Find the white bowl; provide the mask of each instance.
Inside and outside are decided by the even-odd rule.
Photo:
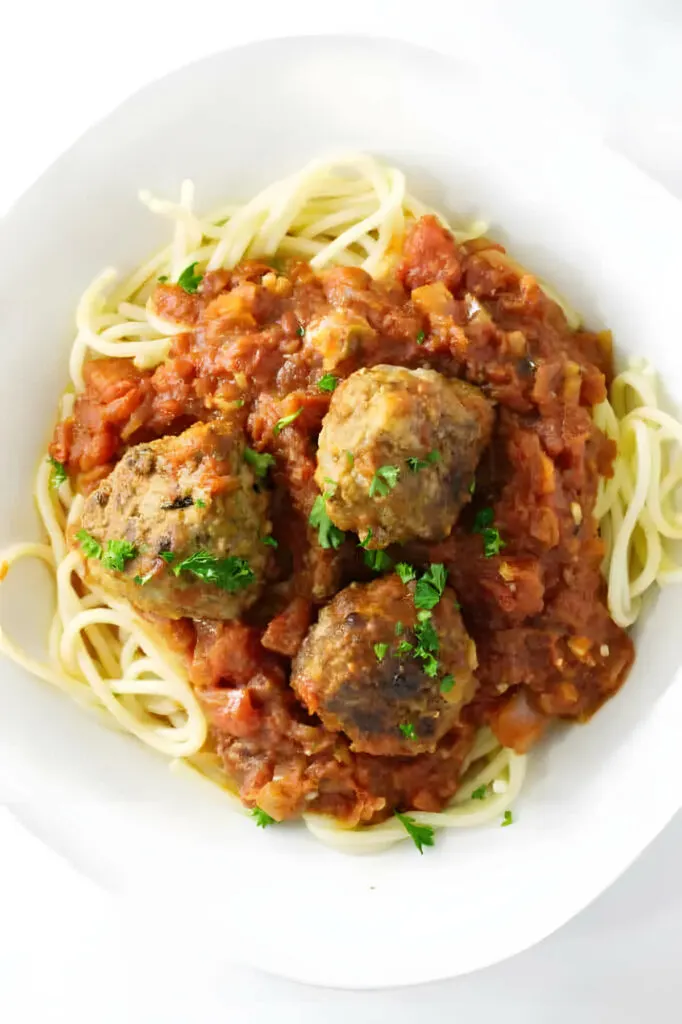
[[[201,206],[245,196],[318,154],[364,148],[407,170],[412,192],[443,209],[487,218],[515,256],[557,286],[593,325],[610,325],[621,354],[642,353],[656,363],[672,396],[682,397],[682,369],[678,334],[681,206],[633,167],[590,140],[576,138],[490,69],[477,69],[401,44],[373,40],[310,38],[262,43],[203,60],[146,88],[91,130],[32,187],[7,216],[0,229],[0,316],[2,352],[0,383],[0,544],[36,534],[30,491],[37,459],[44,453],[66,375],[76,299],[96,272],[110,264],[129,269],[168,238],[168,225],[151,217],[136,200],[140,186],[173,197],[183,177],[194,178]],[[131,919],[142,913],[185,943],[201,944],[276,973],[319,984],[362,987],[407,984],[457,975],[511,956],[555,930],[611,883],[660,831],[682,802],[677,760],[682,707],[680,593],[669,589],[653,601],[636,637],[638,661],[624,689],[585,727],[567,728],[534,754],[514,826],[441,834],[422,858],[410,843],[366,859],[345,857],[320,845],[298,825],[259,830],[202,780],[170,775],[165,763],[131,739],[104,730],[62,696],[8,663],[1,664],[0,798],[13,802],[18,818],[90,874],[128,897]],[[48,607],[43,575],[16,570],[1,590],[3,622],[36,645],[46,626]]]

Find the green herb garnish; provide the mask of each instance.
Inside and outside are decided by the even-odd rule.
[[[399,654],[403,654],[410,653],[414,650],[414,645],[406,640],[402,640],[399,645],[397,649]]]
[[[441,457],[440,452],[436,450],[433,450],[428,453],[424,459],[416,457],[408,457],[406,461],[411,471],[416,473],[440,461]]]
[[[408,739],[412,741],[417,741],[417,736],[414,727],[413,723],[401,723],[398,727],[404,738]]]
[[[261,538],[261,542],[265,545],[274,548],[274,549],[278,548],[278,542],[273,536],[269,535]]]
[[[243,453],[243,459],[252,469],[256,477],[263,479],[267,474],[270,467],[276,465],[276,460],[274,456],[268,453],[260,453],[246,446]]]
[[[204,508],[206,507],[206,503],[203,499],[199,498],[197,498],[194,502],[195,506],[199,508]]]
[[[490,506],[479,510],[476,516],[473,528],[473,532],[482,535],[484,546],[484,555],[487,558],[497,555],[506,544],[501,538],[498,528],[492,526],[494,518],[494,511]]]
[[[395,626],[395,636],[401,636],[404,631],[404,626],[402,622],[398,621]]]
[[[264,828],[275,823],[275,819],[266,812],[257,806],[251,810],[250,815],[255,821],[257,826]]]
[[[414,602],[416,607],[422,609],[431,609],[437,605],[443,593],[447,579],[447,573],[442,563],[431,564],[418,581],[416,586]]]
[[[198,551],[172,567],[176,577],[182,572],[190,573],[204,582],[213,584],[229,592],[236,592],[249,586],[255,579],[255,574],[245,559],[233,556],[219,559],[204,551]]]
[[[303,407],[301,407],[293,413],[278,420],[273,429],[273,435],[278,436],[284,428],[294,422],[303,411]]]
[[[513,823],[513,818],[511,810],[506,810],[504,813],[503,819],[501,823],[501,827],[505,827]]]
[[[482,800],[486,798],[487,792],[487,785],[481,785],[471,793],[471,799]]]
[[[327,512],[324,496],[320,495],[315,499],[309,518],[309,523],[312,527],[317,528],[319,532],[318,536],[321,547],[327,549],[332,548],[336,550],[340,547],[345,538],[345,533],[336,527],[332,522]]]
[[[67,472],[65,466],[51,455],[48,455],[48,460],[52,468],[50,479],[50,485],[56,489],[67,480]]]
[[[158,277],[158,281],[161,283],[166,283],[169,279],[167,275],[162,275]]]
[[[137,585],[142,586],[147,584],[154,574],[154,570],[151,570],[143,576],[138,575],[134,576],[133,580]]]
[[[176,556],[172,551],[166,550],[158,553],[159,557],[160,557],[168,564],[172,564],[175,560]]]
[[[444,694],[449,693],[453,689],[455,681],[453,674],[446,674],[442,679],[440,685],[440,692]]]
[[[424,343],[426,336],[425,332],[421,329],[416,336],[416,341],[418,345],[422,345]]]
[[[200,284],[203,279],[203,275],[199,274],[195,274],[194,269],[197,265],[195,261],[183,270],[178,279],[178,284],[183,290],[189,294],[196,293]]]
[[[396,573],[405,585],[416,578],[416,573],[413,567],[407,563],[402,562],[396,564],[395,569]]]
[[[423,854],[423,846],[433,847],[435,845],[434,840],[434,829],[430,826],[424,825],[420,825],[411,817],[407,815],[395,812],[395,817],[399,820],[414,843],[420,853]]]
[[[296,334],[302,339],[305,335],[305,328],[303,325],[299,325],[296,330]]]
[[[377,660],[381,662],[387,654],[389,647],[388,643],[375,643],[373,647]]]
[[[125,564],[136,556],[137,552],[135,546],[131,543],[125,540],[109,540],[104,554],[102,560],[103,566],[108,569],[120,572],[124,572]]]
[[[353,452],[346,450],[345,454],[349,467],[353,467],[355,459]]]
[[[369,495],[371,499],[377,496],[386,496],[396,485],[399,479],[400,473],[399,467],[391,465],[386,465],[379,467],[372,478],[369,489]]]
[[[102,547],[96,539],[85,530],[81,529],[75,535],[85,556],[89,558],[101,559],[103,551]]]
[[[318,389],[324,392],[333,392],[336,388],[339,382],[338,378],[332,374],[326,372],[317,382]]]
[[[377,572],[381,572],[389,570],[393,564],[392,560],[388,554],[383,550],[366,550],[363,554],[363,558],[366,565],[371,569]]]

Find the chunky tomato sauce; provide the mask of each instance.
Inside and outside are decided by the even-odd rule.
[[[125,359],[95,359],[85,365],[86,389],[76,400],[73,416],[57,425],[50,453],[67,466],[79,490],[90,491],[131,445],[184,430],[198,420],[224,418],[245,430],[251,447],[273,455],[271,515],[276,541],[265,596],[242,622],[158,622],[163,635],[184,653],[211,726],[211,744],[239,786],[243,799],[280,819],[311,808],[361,823],[379,820],[396,808],[440,809],[454,793],[477,726],[490,723],[501,742],[523,753],[555,717],[585,720],[622,684],[634,656],[630,639],[609,619],[600,567],[603,551],[593,513],[599,474],[609,475],[614,448],[594,426],[590,407],[604,399],[612,367],[609,336],[571,330],[560,307],[494,243],[481,239],[461,246],[431,217],[424,217],[405,239],[400,265],[391,281],[374,281],[360,269],[338,267],[316,275],[305,263],[278,268],[258,261],[207,274],[194,295],[173,284],[159,284],[153,297],[159,315],[188,326],[173,342],[168,359],[153,371],[140,371]],[[343,379],[361,367],[381,364],[431,368],[477,385],[496,406],[494,437],[478,469],[474,495],[448,539],[438,544],[413,544],[389,553],[418,566],[442,561],[457,593],[466,627],[477,647],[479,688],[461,723],[441,741],[435,753],[406,758],[354,754],[343,733],[330,733],[300,705],[288,684],[290,664],[320,606],[350,581],[372,579],[353,536],[337,550],[322,548],[307,520],[319,491],[314,481],[317,437],[332,395],[317,385],[325,373]],[[485,508],[504,546],[493,552],[475,523]],[[334,317],[340,312],[371,329],[336,330]],[[308,333],[307,325],[327,318],[326,329]],[[281,419],[297,414],[279,430]]]

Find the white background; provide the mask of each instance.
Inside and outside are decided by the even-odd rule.
[[[307,988],[221,961],[220,950],[202,949],[201,935],[159,935],[138,919],[133,930],[126,912],[17,826],[8,809],[0,808],[0,1021],[16,1024],[36,1018],[42,1022],[176,1024],[214,1018],[244,1022],[384,1022],[472,1020],[484,1024],[504,1018],[505,1024],[671,1022],[682,1019],[682,817],[678,817],[623,879],[579,917],[541,945],[499,966],[453,981],[396,992],[350,993]],[[232,0],[157,3],[121,0],[114,5],[70,0],[48,4],[0,2],[0,212],[82,131],[145,82],[201,55],[256,38],[305,32],[358,31],[397,36],[495,62],[556,97],[556,114],[569,132],[576,123],[599,133],[682,199],[682,4],[677,0],[523,0],[380,2],[253,2],[244,9]],[[40,301],[34,280],[16,301]],[[509,96],[500,115],[523,119]],[[451,127],[453,146],[461,145],[455,113]],[[643,766],[656,786],[656,765]],[[679,325],[671,325],[671,343],[678,343]],[[225,920],[226,929],[239,928],[239,921]]]

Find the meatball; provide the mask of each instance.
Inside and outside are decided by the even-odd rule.
[[[469,500],[474,471],[491,433],[494,418],[491,405],[478,389],[460,380],[447,379],[433,370],[384,365],[354,372],[334,393],[319,439],[316,479],[327,500],[327,514],[339,529],[356,531],[370,548],[382,548],[391,543],[404,543],[412,539],[441,540],[448,536],[464,503]]]
[[[318,715],[327,729],[347,734],[353,750],[370,754],[411,756],[434,750],[440,738],[458,723],[461,706],[470,701],[475,691],[476,651],[458,613],[455,593],[448,587],[430,616],[423,612],[421,622],[414,604],[415,583],[403,584],[397,575],[389,575],[365,584],[354,583],[343,590],[321,611],[318,622],[309,631],[293,663],[291,685],[311,713]],[[433,651],[430,660],[423,648]]]
[[[178,436],[172,436],[131,447],[110,474],[86,500],[82,515],[82,533],[75,535],[88,555],[88,575],[107,590],[125,597],[144,611],[175,619],[185,616],[225,620],[236,617],[259,597],[269,553],[261,538],[270,532],[267,492],[260,492],[250,466],[244,461],[245,443],[241,430],[218,424],[197,424]]]

